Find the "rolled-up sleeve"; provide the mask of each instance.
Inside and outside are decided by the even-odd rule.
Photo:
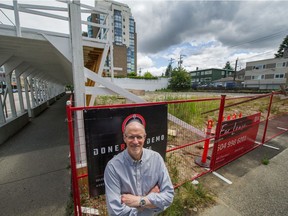
[[[123,216],[121,215],[137,216],[138,211],[136,208],[132,208],[121,203],[121,192],[120,183],[114,168],[113,165],[108,163],[105,169],[104,175],[105,189],[106,197],[106,201],[108,212],[110,216]]]
[[[154,209],[155,212],[159,212],[163,211],[171,205],[173,201],[174,195],[174,188],[170,178],[169,175],[168,171],[165,165],[164,161],[160,156],[159,160],[160,166],[160,177],[158,181],[158,185],[160,188],[160,193],[151,193],[146,196],[153,205],[157,207],[157,208]]]

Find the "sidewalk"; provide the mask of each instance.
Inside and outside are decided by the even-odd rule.
[[[199,182],[207,185],[209,178],[209,183],[208,188],[217,195],[216,205],[206,209],[198,214],[200,216],[264,216],[280,216],[287,215],[288,209],[288,195],[287,190],[288,168],[288,133],[286,132],[265,144],[280,148],[280,151],[263,146],[259,147],[246,155],[227,165],[215,171],[230,180],[233,184],[228,184],[215,176],[211,173],[199,179]],[[266,165],[261,164],[261,160],[265,157],[270,158],[270,163]]]
[[[57,101],[39,116],[35,118],[17,134],[0,146],[0,215],[11,216],[19,215],[24,216],[32,215],[43,216],[61,216],[65,215],[67,203],[69,199],[70,187],[70,175],[68,167],[69,163],[69,154],[68,129],[67,122],[65,122],[66,114],[65,106],[68,96],[66,95]]]

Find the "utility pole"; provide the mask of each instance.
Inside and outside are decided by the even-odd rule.
[[[175,60],[176,59],[170,58],[169,62],[171,63],[169,63],[172,67],[172,65]]]
[[[235,83],[236,77],[237,67],[238,61],[238,57],[236,60],[234,73],[233,80]]]
[[[181,68],[182,66],[183,60],[182,60],[184,56],[187,56],[185,55],[180,54],[180,57],[178,63],[178,67]]]

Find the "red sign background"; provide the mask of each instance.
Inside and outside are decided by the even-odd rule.
[[[218,140],[217,155],[216,153],[215,168],[216,169],[237,158],[249,151],[255,146],[255,141],[258,131],[261,113],[258,113],[253,115],[233,120],[227,121],[222,122],[220,134],[221,134],[220,139]]]

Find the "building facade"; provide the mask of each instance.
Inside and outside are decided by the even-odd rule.
[[[286,85],[287,84],[288,74],[288,59],[287,57],[285,58],[277,58],[261,60],[257,61],[249,62],[246,63],[246,68],[245,75],[244,86],[250,88],[269,89],[273,90],[274,89],[279,89],[281,84],[282,85]]]
[[[131,10],[126,4],[121,3],[113,1],[106,1],[95,1],[95,7],[104,8],[111,11],[113,15],[112,24],[113,29],[112,30],[113,52],[113,64],[116,69],[114,69],[114,76],[127,76],[129,73],[137,71],[137,43],[136,24],[132,15]],[[88,37],[98,37],[101,32],[99,34],[99,28],[90,26],[88,26]],[[88,21],[96,22],[101,24],[104,18],[97,14],[93,14],[88,17]],[[107,64],[109,64],[109,60],[107,60]]]
[[[189,72],[191,76],[192,80],[192,83],[203,84],[209,84],[216,80],[220,80],[219,79],[233,76],[234,72],[233,70],[221,69],[213,68],[209,68],[211,69],[205,69],[197,70]]]

